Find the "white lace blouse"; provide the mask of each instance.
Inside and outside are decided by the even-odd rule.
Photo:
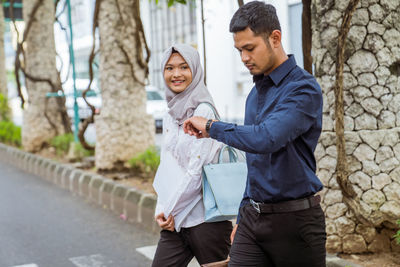
[[[161,154],[160,165],[157,171],[153,185],[158,195],[155,215],[163,212],[166,219],[171,213],[174,217],[176,231],[180,231],[181,227],[192,227],[204,222],[204,208],[202,200],[201,174],[203,165],[213,162],[217,160],[219,150],[223,144],[210,138],[197,139],[196,137],[185,134],[182,127],[167,113],[163,120],[163,141],[161,149]],[[203,103],[198,106],[194,112],[194,116],[201,116],[207,118],[215,118],[213,111],[209,105]]]

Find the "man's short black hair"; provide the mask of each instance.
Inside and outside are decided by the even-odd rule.
[[[253,1],[244,5],[237,10],[233,16],[230,22],[230,32],[234,33],[245,30],[248,26],[256,35],[261,35],[267,40],[270,35],[272,31],[277,30],[281,31],[279,20],[277,16],[275,7],[269,4],[263,2],[257,1]]]

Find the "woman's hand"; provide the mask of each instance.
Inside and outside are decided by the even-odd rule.
[[[158,224],[162,229],[167,230],[173,232],[174,230],[174,217],[171,215],[166,219],[165,220],[164,213],[159,213],[161,214],[156,215],[155,219]]]

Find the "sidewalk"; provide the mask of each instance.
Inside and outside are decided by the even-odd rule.
[[[0,160],[13,165],[25,171],[36,175],[60,187],[70,191],[72,194],[81,196],[85,200],[98,204],[101,207],[109,210],[128,222],[140,224],[153,233],[157,233],[161,230],[154,220],[154,214],[156,203],[156,196],[153,194],[146,193],[134,188],[119,184],[109,179],[97,174],[90,173],[74,168],[70,165],[66,164],[62,164],[49,159],[14,148],[0,143]],[[361,266],[341,259],[334,255],[328,255],[326,261],[326,267],[363,267]],[[152,255],[154,248],[153,246],[147,253],[147,255]]]

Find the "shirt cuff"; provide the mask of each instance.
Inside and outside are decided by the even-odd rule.
[[[224,142],[226,138],[226,137],[224,133],[225,131],[229,131],[234,129],[235,125],[230,123],[220,122],[222,121],[215,121],[217,122],[213,122],[210,128],[209,132],[209,136],[214,139],[219,140],[217,141]]]

